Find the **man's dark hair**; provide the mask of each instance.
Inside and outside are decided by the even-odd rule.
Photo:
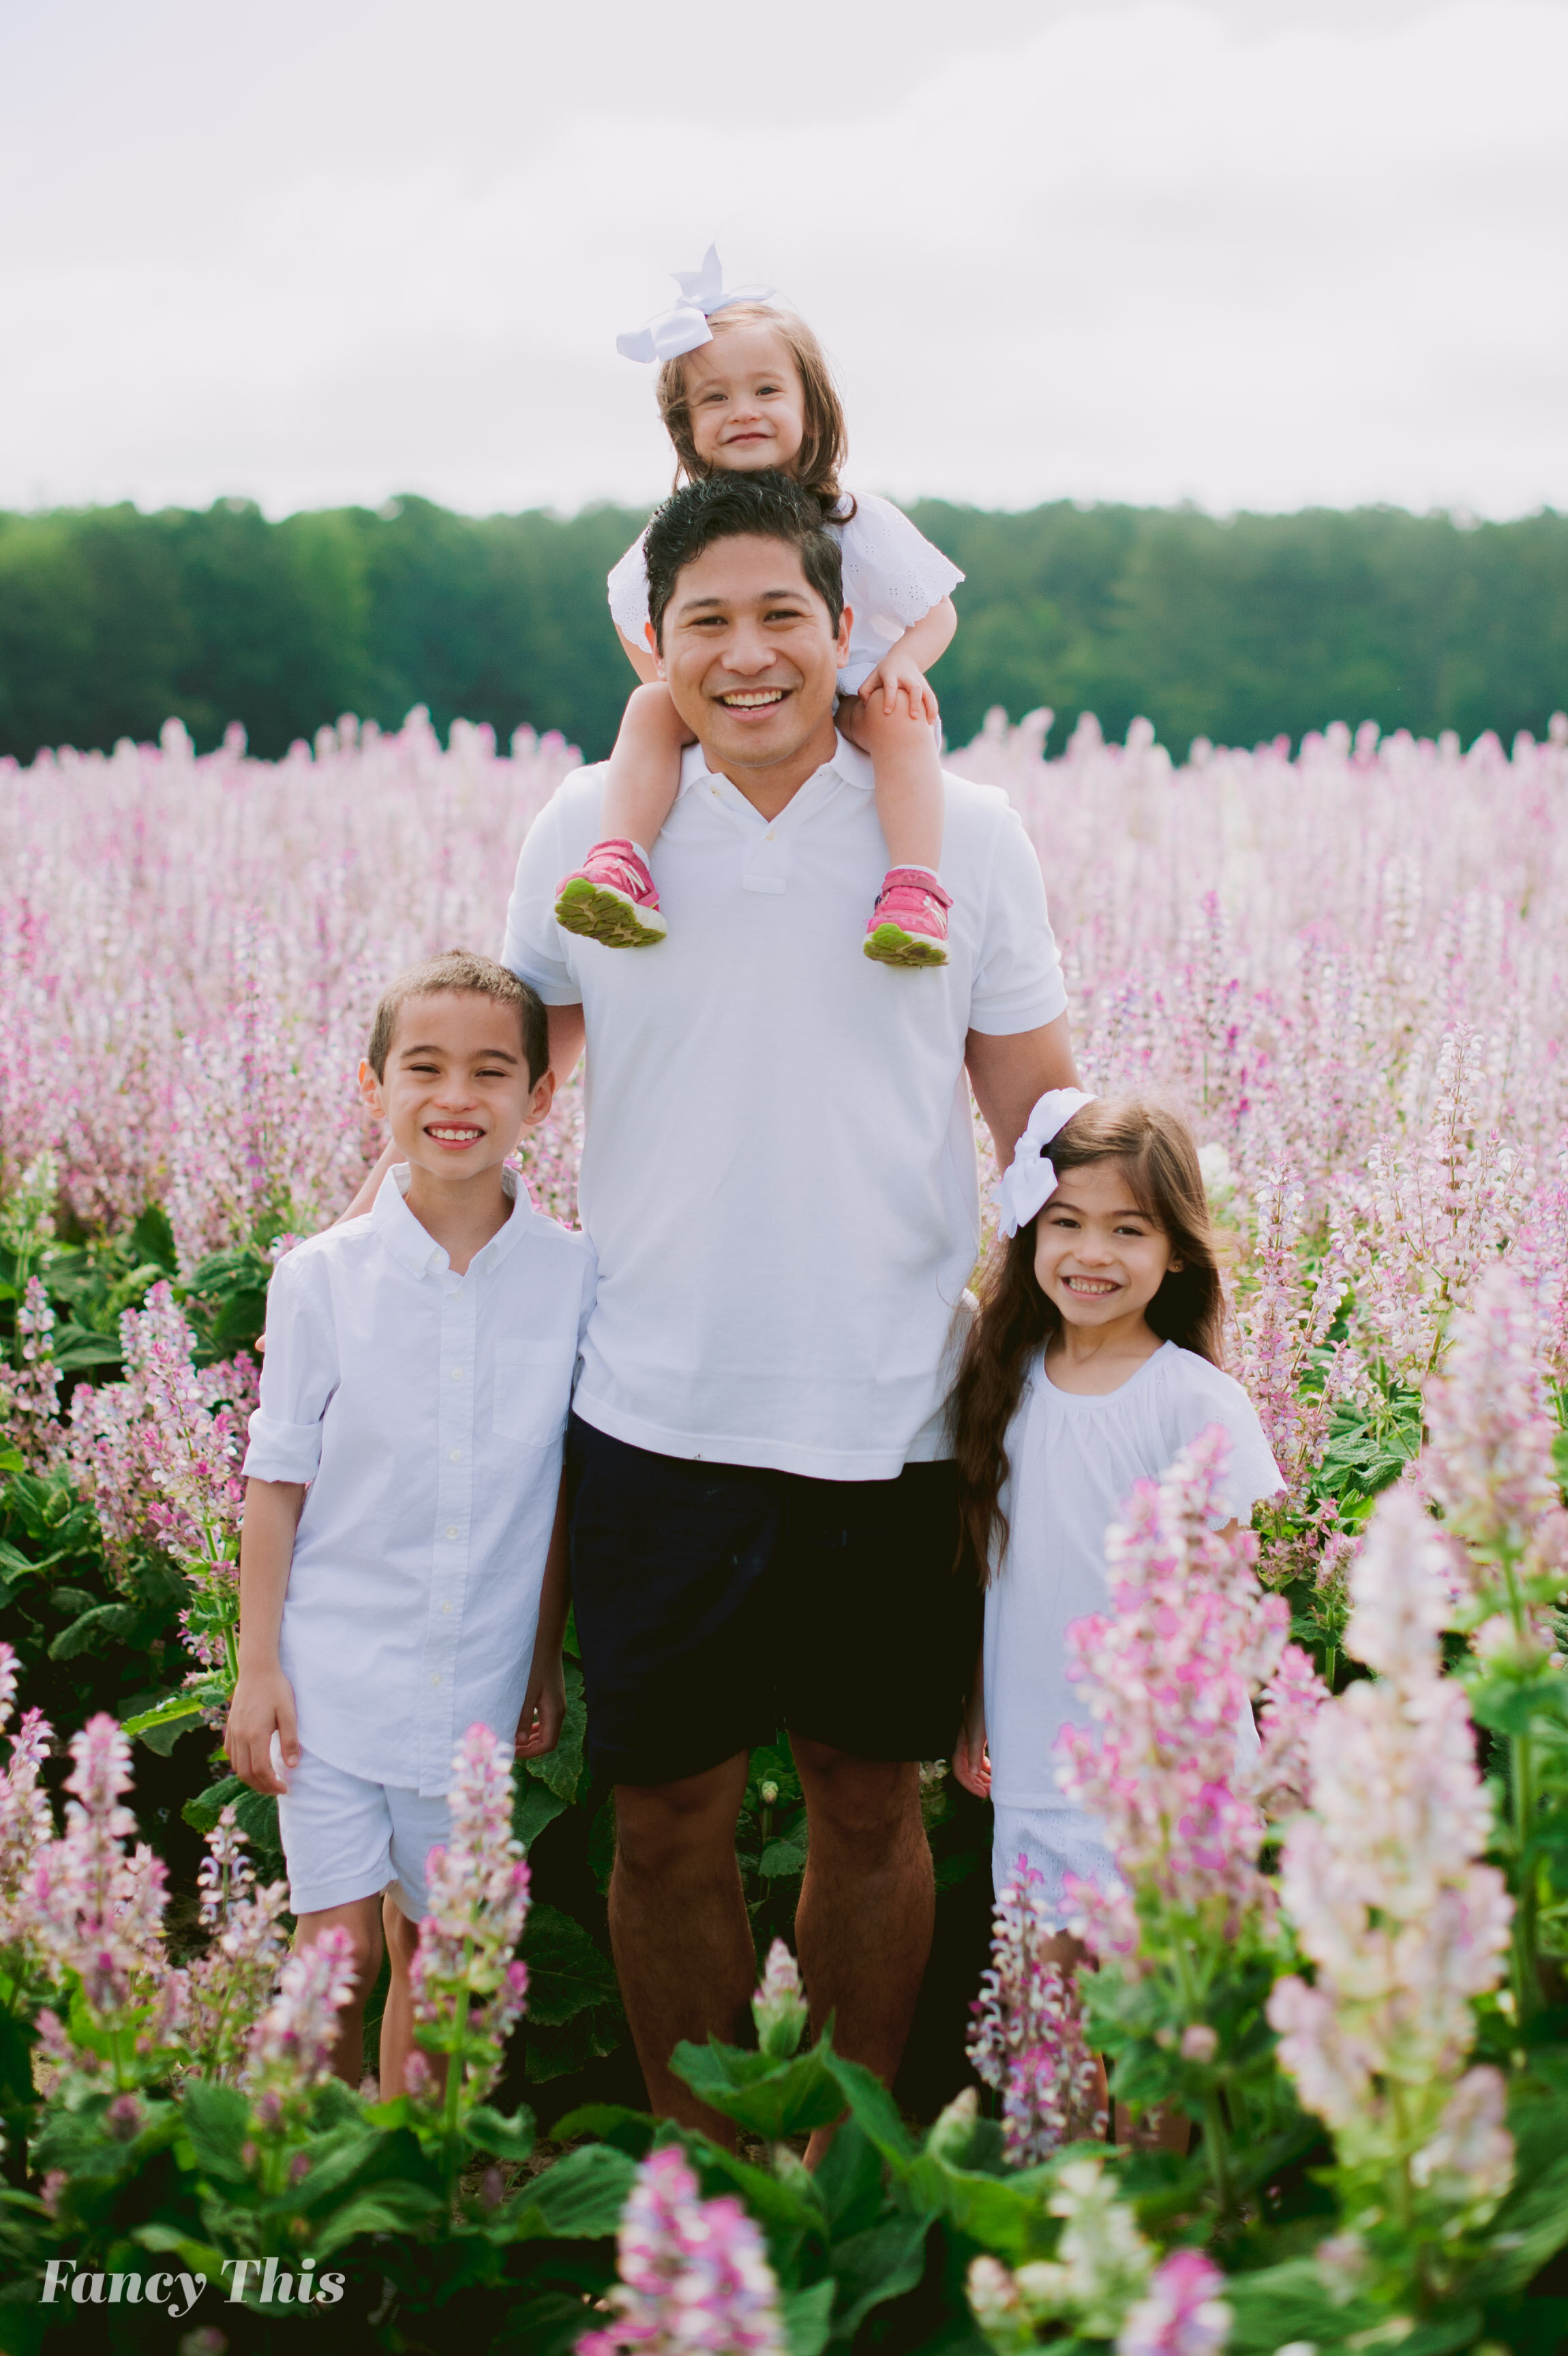
[[[776,470],[715,473],[678,489],[654,514],[643,541],[650,618],[657,639],[680,573],[714,543],[728,537],[751,536],[779,540],[797,551],[805,579],[826,605],[836,634],[843,607],[840,547],[825,524],[822,504],[814,495],[790,477]]]

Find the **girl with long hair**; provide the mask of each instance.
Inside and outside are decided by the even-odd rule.
[[[935,728],[939,708],[924,675],[950,643],[958,624],[950,593],[964,577],[889,501],[842,489],[848,429],[823,348],[804,320],[768,300],[725,294],[716,254],[711,248],[702,273],[680,273],[683,302],[618,346],[628,358],[659,362],[656,397],[676,455],[675,487],[725,471],[782,470],[813,493],[842,551],[843,602],[853,615],[847,661],[839,672],[839,730],[872,761],[876,809],[891,862],[862,943],[866,957],[899,968],[945,964],[949,896],[940,878],[944,798]],[[663,684],[649,626],[647,580],[640,537],[608,575],[609,605],[626,652],[643,684],[631,694],[607,773],[598,842],[557,888],[555,920],[567,929],[612,948],[656,946],[667,933],[649,856],[679,792],[682,751],[692,742]]]
[[[986,1588],[983,1664],[953,1763],[961,1783],[994,1802],[993,1871],[998,1889],[1023,1857],[1042,1874],[1059,1922],[1066,1873],[1106,1885],[1115,1867],[1096,1821],[1061,1793],[1052,1749],[1062,1725],[1083,1718],[1067,1673],[1065,1632],[1072,1621],[1110,1609],[1104,1537],[1138,1481],[1156,1478],[1206,1428],[1219,1422],[1231,1436],[1226,1504],[1236,1519],[1283,1485],[1254,1408],[1222,1365],[1222,1290],[1195,1140],[1180,1117],[1138,1096],[1096,1099],[1058,1089],[1037,1103],[1002,1184],[1000,1233],[980,1284],[980,1308],[964,1346],[952,1404],[966,1563]],[[1239,1745],[1257,1747],[1250,1710],[1238,1729]]]

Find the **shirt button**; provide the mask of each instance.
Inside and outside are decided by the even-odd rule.
[[[438,1687],[442,1682],[441,1674],[437,1672],[431,1675],[430,1683],[433,1687]]]
[[[463,1378],[463,1369],[455,1366],[451,1371],[451,1380],[460,1382]]]
[[[454,1608],[451,1599],[446,1599],[442,1601],[441,1608],[443,1615],[450,1615]]]
[[[456,1540],[459,1534],[457,1526],[447,1526],[445,1536],[448,1541]]]
[[[449,1450],[449,1461],[455,1463],[461,1462],[461,1450],[455,1447]]]

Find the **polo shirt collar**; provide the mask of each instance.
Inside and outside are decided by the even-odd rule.
[[[874,773],[871,759],[836,732],[834,755],[806,782],[807,786],[830,770],[850,787],[869,794],[874,789]],[[693,744],[682,754],[679,794],[683,796],[689,789],[718,773],[709,771],[701,744]]]
[[[430,1236],[408,1207],[405,1199],[412,1175],[409,1163],[392,1164],[377,1193],[371,1214],[371,1222],[396,1262],[415,1277],[444,1272],[449,1265],[448,1255]],[[471,1260],[469,1273],[498,1264],[510,1253],[535,1214],[526,1184],[510,1165],[502,1165],[502,1186],[512,1206],[506,1223]]]

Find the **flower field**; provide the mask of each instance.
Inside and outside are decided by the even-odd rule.
[[[247,760],[241,735],[199,759],[173,722],[159,744],[0,765],[0,2350],[283,2347],[566,2351],[1017,2351],[1044,2341],[1142,2356],[1371,2349],[1552,2351],[1568,2340],[1568,720],[1543,744],[1380,742],[1371,729],[1171,762],[1142,723],[1117,746],[1084,720],[1059,758],[1042,757],[1048,714],[988,728],[953,764],[1008,791],[1041,851],[1087,1086],[1155,1087],[1190,1113],[1230,1253],[1233,1353],[1289,1483],[1251,1535],[1211,1537],[1212,1440],[1128,1504],[1110,1552],[1115,1612],[1070,1636],[1096,1740],[1069,1742],[1062,1770],[1112,1827],[1124,1889],[1080,1901],[1093,1968],[1059,1965],[1026,1876],[1002,1891],[990,1966],[964,1943],[988,1861],[986,1813],[937,1767],[922,1777],[939,1884],[939,1944],[970,2039],[928,2010],[893,2096],[822,2040],[809,2048],[787,1938],[806,1832],[787,1742],[754,1755],[739,1846],[760,1956],[756,2051],[684,2049],[683,2074],[744,2136],[740,2157],[640,2115],[603,1925],[614,1826],[584,1773],[579,1675],[561,1750],[516,1776],[475,1736],[415,1973],[424,2074],[396,2104],[326,2077],[339,1965],[328,1946],[289,1960],[274,1815],[228,1776],[212,1738],[233,1668],[241,1441],[269,1270],[280,1241],[335,1216],[377,1150],[350,1083],[375,996],[398,965],[456,943],[494,948],[521,834],[575,756],[560,741],[458,727],[444,749],[418,712],[392,737],[346,719],[276,765]],[[578,1106],[571,1086],[524,1164],[542,1206],[572,1217]],[[1257,1704],[1263,1751],[1244,1781],[1230,1736],[1242,1694]],[[850,2118],[812,2178],[789,2141],[847,2109]],[[144,2279],[207,2284],[141,2312]],[[1122,2114],[1108,2147],[1100,2056]],[[1189,2120],[1185,2154],[1155,2130]]]

